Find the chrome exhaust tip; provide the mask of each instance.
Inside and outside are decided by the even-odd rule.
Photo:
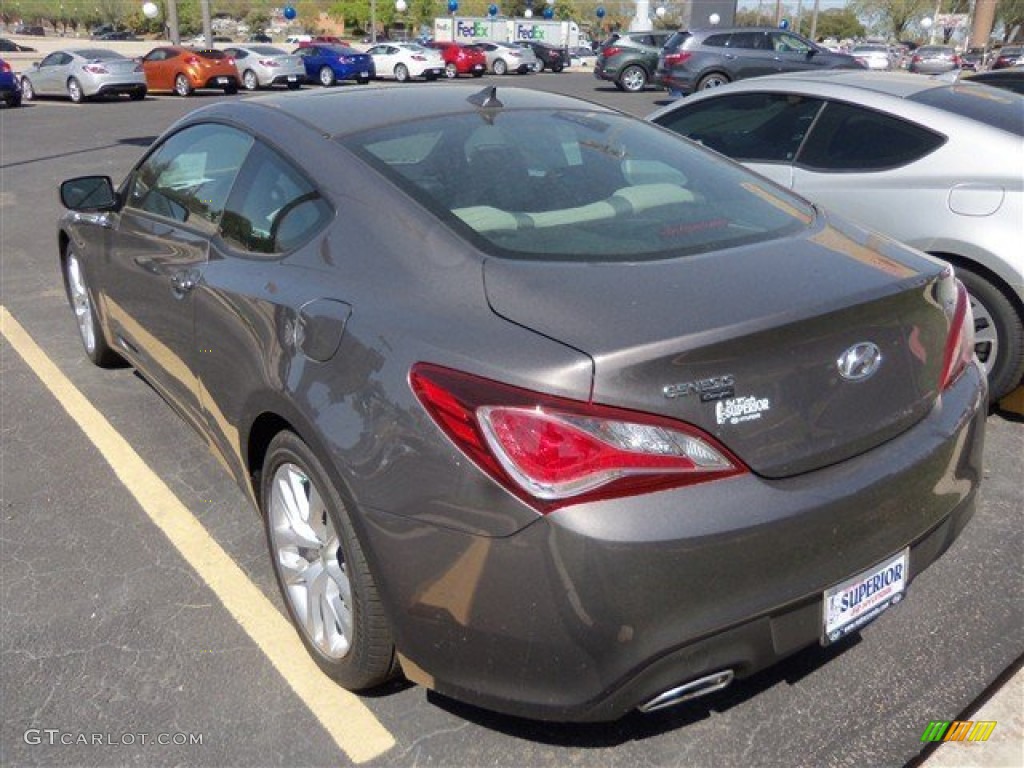
[[[663,693],[638,707],[639,712],[647,713],[665,708],[721,690],[730,684],[734,677],[733,669],[726,669],[706,676],[669,690]]]

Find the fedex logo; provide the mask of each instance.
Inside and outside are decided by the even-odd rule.
[[[456,25],[456,36],[462,38],[484,38],[488,36],[488,30],[486,25],[479,21],[471,22],[458,21]]]
[[[516,29],[516,40],[521,40],[544,41],[545,37],[545,30],[537,25],[533,25],[517,24]]]

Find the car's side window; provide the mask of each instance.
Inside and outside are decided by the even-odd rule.
[[[771,33],[773,46],[774,50],[781,52],[806,53],[811,50],[807,43],[795,36],[790,34],[778,32]]]
[[[50,54],[43,59],[40,63],[40,67],[45,67],[54,66],[59,63],[61,54],[59,52],[55,52]]]
[[[839,102],[829,102],[797,158],[797,164],[812,169],[830,171],[878,171],[898,167],[917,160],[932,152],[945,142],[945,137],[922,126],[868,109]]]
[[[262,143],[257,143],[248,157],[226,207],[220,227],[220,234],[231,247],[255,254],[277,254],[289,251],[309,240],[326,225],[334,212],[310,181],[289,162]]]
[[[750,93],[713,98],[667,115],[658,121],[661,125],[735,159],[759,162],[789,162],[794,159],[809,129],[822,106],[822,100],[794,94]]]
[[[187,223],[194,228],[211,233],[215,230],[231,188],[253,141],[250,135],[224,125],[210,123],[191,126],[171,136],[139,166],[134,175],[127,200],[127,207]]]
[[[703,45],[709,47],[725,47],[732,44],[735,48],[735,43],[730,43],[730,37],[735,38],[738,36],[726,33],[724,34],[717,34],[708,36],[704,41]]]

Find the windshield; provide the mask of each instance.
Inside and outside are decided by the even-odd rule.
[[[663,258],[783,237],[809,225],[815,216],[812,207],[747,171],[666,131],[624,115],[587,112],[533,110],[483,111],[476,113],[404,123],[339,139],[468,239],[494,255],[520,258],[610,261]]]

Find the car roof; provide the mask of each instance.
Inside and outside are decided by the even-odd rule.
[[[230,116],[242,105],[277,110],[287,114],[332,138],[356,133],[377,127],[413,120],[481,112],[487,109],[469,101],[473,97],[495,96],[505,109],[536,109],[584,111],[607,113],[615,110],[572,97],[522,88],[453,84],[439,89],[417,89],[401,99],[393,98],[394,90],[383,87],[352,89],[335,89],[277,94],[239,101],[225,101],[193,112],[204,117]]]
[[[949,87],[950,82],[903,72],[873,72],[866,70],[836,70],[808,71],[764,76],[737,82],[736,87],[751,86],[755,87],[772,85],[790,87],[796,84],[803,84],[809,86],[838,86],[869,91],[897,98],[907,98],[932,89]]]

